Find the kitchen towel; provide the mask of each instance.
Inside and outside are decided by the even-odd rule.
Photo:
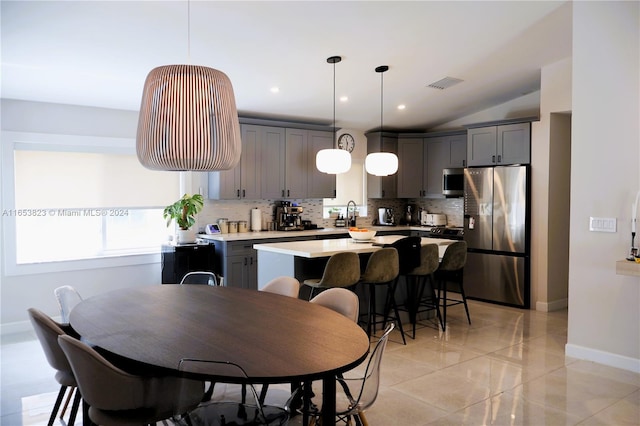
[[[254,231],[260,231],[262,228],[262,213],[260,209],[258,208],[254,208],[252,209],[251,210],[251,230]]]

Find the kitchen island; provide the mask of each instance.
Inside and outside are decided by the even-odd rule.
[[[402,235],[385,235],[374,237],[371,241],[357,242],[350,238],[283,242],[259,244],[254,244],[253,248],[258,251],[258,288],[260,289],[272,279],[278,276],[293,276],[301,282],[306,279],[321,276],[327,260],[333,254],[346,251],[350,251],[361,255],[361,266],[364,267],[366,259],[370,253],[380,249],[383,245],[392,243],[406,236]],[[447,246],[456,240],[421,237],[421,245],[438,244],[440,257],[442,257]]]

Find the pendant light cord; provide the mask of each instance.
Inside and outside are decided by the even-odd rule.
[[[191,64],[190,51],[190,16],[191,18],[190,9],[190,0],[187,0],[187,29],[187,56],[188,64]]]

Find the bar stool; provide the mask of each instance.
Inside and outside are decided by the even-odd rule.
[[[381,323],[385,324],[391,320],[395,320],[397,323],[402,336],[403,343],[406,344],[405,337],[397,306],[395,299],[395,294],[399,273],[399,259],[398,252],[395,248],[389,247],[385,247],[372,253],[367,263],[365,271],[360,278],[360,282],[369,287],[369,298],[367,318],[367,332],[370,337],[375,333],[376,324]],[[386,285],[387,289],[385,308],[384,313],[378,313],[376,309],[376,287],[379,285]],[[377,316],[382,316],[383,320],[377,320]],[[394,315],[389,315],[392,308]]]
[[[464,305],[469,325],[471,322],[469,312],[463,286],[463,269],[466,263],[467,255],[467,245],[465,241],[457,241],[447,246],[443,257],[438,268],[435,273],[438,289],[438,299],[443,309],[443,332],[446,326],[447,307],[459,304]],[[447,291],[451,284],[458,287],[452,291],[460,293],[461,298],[448,298]]]
[[[444,326],[439,307],[439,303],[435,291],[435,287],[434,272],[439,268],[439,250],[437,244],[428,244],[421,247],[420,254],[420,265],[406,273],[407,278],[408,294],[407,307],[413,328],[412,333],[412,338],[415,339],[415,335],[417,319],[419,313],[435,310],[437,314],[437,318],[444,332]],[[429,291],[425,299],[425,290]],[[427,279],[430,281],[427,289]]]
[[[323,276],[319,279],[310,279],[304,280],[303,284],[311,287],[309,300],[313,299],[314,290],[331,288],[336,287],[342,287],[347,288],[355,286],[358,282],[360,278],[360,263],[359,256],[353,252],[342,252],[331,255],[324,269]]]

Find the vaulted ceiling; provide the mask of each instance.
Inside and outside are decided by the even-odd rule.
[[[343,61],[335,65],[336,96],[348,96],[348,102],[336,101],[336,126],[367,131],[381,126],[381,76],[373,70],[380,65],[389,65],[389,71],[384,73],[383,108],[384,128],[427,129],[540,89],[540,68],[571,55],[571,3],[559,1],[443,1],[336,1],[260,2],[230,1],[1,1],[2,70],[1,97],[6,98],[133,110],[139,109],[144,79],[151,69],[162,64],[185,63],[209,66],[227,73],[233,84],[240,115],[332,124],[334,68],[326,61],[329,56],[340,55]],[[461,82],[443,90],[427,87],[445,77],[460,78]]]

